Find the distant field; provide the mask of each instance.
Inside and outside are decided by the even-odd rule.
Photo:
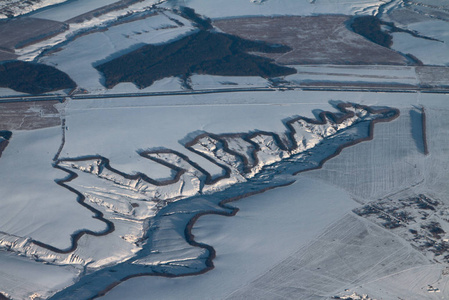
[[[123,9],[136,2],[138,2],[141,0],[121,0],[114,3],[89,11],[78,16],[72,18],[66,21],[68,23],[80,23],[110,12],[115,10],[122,9]]]
[[[302,17],[298,16],[280,17],[256,17],[215,20],[214,25],[225,32],[239,36],[243,38],[281,44],[291,47],[293,51],[283,54],[265,53],[259,55],[274,59],[277,63],[284,64],[367,64],[402,65],[407,64],[407,60],[400,54],[387,48],[380,46],[349,30],[346,24],[350,17],[341,15],[327,15],[325,16],[312,16]]]
[[[18,56],[14,54],[15,53],[9,51],[9,49],[0,49],[0,61],[11,60],[16,59]]]
[[[13,49],[22,47],[52,36],[62,32],[68,29],[68,25],[64,23],[55,21],[26,17],[15,19],[8,21],[0,21],[0,48]]]
[[[449,86],[449,67],[431,66],[421,66],[416,68],[416,73],[421,82],[422,85],[431,86]]]
[[[59,101],[40,101],[38,102],[5,103],[0,103],[0,128],[4,130],[26,130],[37,129],[56,126],[60,125],[61,122],[58,111],[53,107]]]

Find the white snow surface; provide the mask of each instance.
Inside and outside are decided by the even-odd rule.
[[[100,155],[109,159],[112,167],[129,174],[141,172],[156,179],[171,177],[171,171],[166,167],[138,156],[137,151],[162,147],[181,152],[214,175],[221,174],[222,170],[201,156],[196,155],[184,148],[184,142],[204,131],[217,134],[247,132],[259,130],[284,133],[286,129],[282,121],[296,115],[314,118],[314,110],[319,109],[334,111],[328,101],[341,100],[376,106],[392,106],[400,108],[403,114],[415,106],[424,105],[432,119],[428,129],[444,127],[445,113],[448,108],[447,95],[384,93],[324,92],[295,91],[221,93],[175,96],[164,96],[83,100],[69,100],[62,111],[66,119],[66,139],[60,158],[73,158],[91,155]],[[91,268],[100,267],[127,259],[141,248],[132,242],[138,240],[142,231],[141,225],[122,216],[136,212],[137,217],[151,216],[154,203],[140,199],[130,189],[117,193],[110,188],[117,186],[100,183],[101,179],[94,181],[89,173],[79,173],[80,177],[69,184],[90,197],[85,201],[92,201],[104,215],[116,224],[116,232],[102,237],[85,236],[80,239],[77,250],[71,255],[57,255],[29,245],[24,239],[28,236],[62,248],[70,246],[70,234],[80,229],[103,230],[105,224],[91,218],[92,213],[76,203],[76,195],[56,184],[53,180],[65,177],[64,172],[54,169],[51,164],[56,151],[60,147],[62,130],[58,127],[35,131],[13,132],[13,136],[0,161],[1,191],[7,201],[2,201],[1,231],[10,234],[1,240],[12,241],[13,249],[27,255],[34,254],[46,261],[68,264],[89,264]],[[447,153],[442,143],[438,143],[434,135],[430,135],[432,155],[427,158],[432,165],[429,175],[431,186],[441,190],[447,180],[444,170],[447,159]],[[410,130],[408,118],[376,125],[375,140],[382,141],[381,146],[397,148],[389,138],[399,142],[396,129],[379,131],[379,128],[401,128],[402,132]],[[327,194],[341,192],[341,188],[332,188],[327,184],[335,184],[325,176],[317,178],[328,183],[310,179],[305,192],[313,200],[313,191],[323,192],[323,183]],[[218,229],[204,236],[213,247],[227,244],[226,231]],[[395,173],[395,168],[376,171],[376,182],[387,182]],[[327,220],[336,220],[351,207],[352,203],[342,211],[333,209],[336,215],[330,215]],[[384,152],[374,153],[369,162],[384,161]],[[264,271],[255,267],[254,272],[239,281],[251,280]],[[266,261],[266,252],[260,251],[251,261]],[[220,273],[220,260],[233,255],[217,256],[217,268],[210,274]],[[301,244],[296,244],[283,248],[284,253],[296,251]],[[140,206],[134,210],[126,200],[126,196]],[[373,142],[365,142],[344,150],[356,149]],[[325,196],[309,202],[329,201],[329,197]],[[414,148],[414,142],[407,136],[407,144]],[[414,150],[413,157],[424,156]],[[342,185],[350,193],[354,192],[346,185]],[[404,156],[404,167],[410,157]],[[266,159],[274,159],[268,151]],[[331,165],[339,156],[324,165]],[[279,197],[287,188],[280,188]],[[321,223],[321,230],[330,223]],[[310,241],[309,237],[304,237],[303,243]],[[262,217],[256,224],[267,221]],[[169,279],[150,279],[163,282]],[[20,250],[21,244],[29,247]],[[106,197],[110,199],[106,202],[100,202]],[[271,200],[279,196],[267,196]],[[261,230],[259,237],[266,236]],[[276,210],[270,208],[268,215]],[[300,192],[291,192],[296,197]],[[62,198],[65,205],[59,205]],[[23,189],[23,184],[27,184],[27,189]],[[117,198],[114,194],[125,196]],[[444,130],[437,134],[446,134]],[[197,237],[202,234],[194,232]]]
[[[4,0],[0,2],[0,19],[9,18],[7,17],[22,15],[36,10],[42,8],[66,2],[68,0],[43,0],[33,1],[11,0]],[[96,3],[100,1],[95,1]],[[91,1],[89,2],[95,2]],[[5,12],[8,11],[8,13]]]
[[[87,0],[77,0],[75,1],[70,1],[61,5],[56,6],[40,11],[33,13],[32,16],[38,18],[46,19],[63,22],[70,19],[80,15],[102,7],[108,5],[118,2],[118,0],[97,0],[93,1]],[[154,3],[157,1],[146,1],[149,5]],[[59,2],[65,2],[64,0]]]
[[[153,0],[145,0],[131,5],[123,9],[111,11],[92,18],[87,19],[79,23],[71,23],[69,29],[53,37],[20,49],[16,49],[16,54],[19,55],[19,59],[29,61],[33,60],[37,57],[44,51],[49,49],[57,45],[60,45],[72,39],[81,33],[85,33],[90,30],[90,31],[108,27],[109,28],[113,27],[114,23],[125,17],[142,13],[148,13],[151,8],[151,4],[155,4]],[[131,36],[136,32],[125,32],[124,35],[128,34]],[[97,43],[94,43],[95,47],[99,47]],[[137,31],[141,30],[143,28],[139,27]],[[130,43],[124,42],[125,46]],[[72,2],[76,3],[77,1]]]
[[[214,1],[204,0],[186,0],[182,1],[174,1],[175,4],[191,7],[199,14],[212,18],[223,18],[243,16],[258,16],[281,15],[305,15],[328,14],[341,14],[350,15],[361,14],[374,15],[378,10],[379,6],[389,1],[383,0],[317,0],[313,1],[307,0],[277,0],[257,1],[257,2],[246,0],[218,0]],[[161,5],[172,6],[172,2],[169,1]]]
[[[105,223],[92,218],[92,212],[79,205],[77,201],[77,195],[56,184],[55,180],[67,177],[67,173],[52,167],[52,160],[61,143],[62,133],[60,126],[51,128],[28,131],[14,131],[7,147],[3,152],[0,162],[0,193],[2,197],[0,204],[0,232],[15,236],[29,237],[62,249],[71,247],[70,235],[81,229],[89,229],[95,231],[101,231],[105,229]]]
[[[402,0],[393,0],[386,8],[386,13],[380,17],[384,20],[394,22],[396,26],[412,31],[422,36],[434,39],[432,40],[412,36],[411,34],[400,32],[392,32],[393,44],[391,48],[406,54],[412,54],[425,64],[449,66],[449,18],[447,6],[447,1],[441,0],[422,0],[410,1],[409,5],[404,6]]]
[[[410,34],[398,32],[399,33],[393,33],[393,42],[392,49],[399,51],[405,54],[412,54],[420,60],[426,65],[438,65],[449,66],[449,35],[444,43],[438,41],[428,40],[411,36]],[[449,31],[449,22],[442,22],[444,26],[442,27]],[[440,25],[434,24],[435,27]]]
[[[80,37],[63,47],[61,51],[56,52],[42,58],[40,62],[53,66],[66,73],[76,82],[79,87],[87,90],[92,93],[103,93],[106,91],[110,93],[121,92],[145,92],[145,90],[140,90],[132,84],[126,84],[118,86],[111,90],[107,90],[102,84],[103,79],[101,74],[94,68],[94,64],[99,64],[103,61],[109,60],[137,49],[146,44],[157,44],[169,41],[192,32],[193,28],[188,20],[182,20],[185,25],[181,27],[171,20],[164,14],[159,14],[147,18],[110,27],[105,31],[97,32]],[[172,90],[173,82],[169,79],[162,79],[159,83],[155,83],[155,87],[148,90]]]
[[[22,257],[16,256],[15,254],[6,252],[0,252],[0,292],[4,294],[13,296],[16,299],[32,299],[32,296],[44,298],[51,296],[55,292],[74,283],[76,277],[79,275],[80,271],[70,267],[62,267],[47,265]]]
[[[145,299],[148,292],[157,299],[223,299],[233,291],[247,284],[287,257],[293,252],[307,245],[326,228],[356,206],[347,193],[342,190],[313,179],[301,175],[293,185],[269,191],[262,194],[246,198],[231,204],[241,209],[236,216],[229,218],[217,216],[202,216],[195,225],[193,231],[197,241],[208,244],[213,246],[217,252],[217,257],[214,261],[215,269],[203,275],[191,277],[184,277],[172,279],[160,277],[146,277],[129,280],[121,284],[101,299],[121,299],[128,297],[135,299]]]

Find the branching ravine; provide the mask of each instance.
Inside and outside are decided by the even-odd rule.
[[[340,103],[335,105],[339,113],[321,112],[315,120],[297,116],[285,122],[286,131],[282,135],[273,132],[257,131],[246,133],[222,134],[202,133],[185,143],[185,148],[192,153],[203,157],[223,170],[223,175],[215,177],[184,154],[170,149],[152,149],[138,151],[139,156],[171,169],[173,174],[172,178],[161,180],[153,179],[142,173],[128,174],[114,168],[107,158],[99,155],[71,158],[62,158],[61,154],[65,144],[66,124],[64,119],[61,123],[62,133],[61,145],[54,157],[54,167],[69,174],[65,179],[56,180],[57,184],[76,194],[78,203],[92,212],[93,217],[107,224],[107,229],[99,232],[81,230],[71,235],[72,245],[66,249],[59,249],[39,241],[22,238],[5,240],[0,235],[0,247],[6,247],[12,251],[39,258],[39,260],[57,264],[76,264],[100,271],[92,276],[100,280],[105,258],[101,257],[101,253],[93,253],[96,258],[89,257],[89,249],[77,250],[80,239],[87,235],[97,237],[109,235],[120,237],[121,244],[117,244],[117,249],[133,247],[131,251],[114,262],[119,269],[126,265],[126,273],[119,273],[114,282],[135,276],[164,274],[171,277],[198,274],[212,269],[215,252],[212,246],[196,242],[191,230],[198,218],[206,214],[235,215],[238,210],[227,203],[275,188],[289,185],[295,181],[294,175],[308,170],[320,168],[327,160],[339,154],[343,148],[372,139],[374,124],[378,122],[388,122],[398,117],[399,110],[391,108],[376,109],[366,106],[349,103]],[[172,256],[171,249],[159,243],[159,236],[180,236],[179,228],[185,228],[182,239],[174,238],[180,244],[179,249],[192,247],[202,249],[198,257],[187,261],[197,262],[188,268],[178,266],[180,261],[185,261],[185,257]],[[141,270],[148,257],[154,257],[151,263],[151,272]]]

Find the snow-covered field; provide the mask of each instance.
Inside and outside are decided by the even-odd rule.
[[[314,119],[313,111],[317,109],[333,110],[328,101],[341,100],[377,106],[394,105],[402,110],[399,119],[390,123],[376,124],[373,142],[365,142],[343,150],[341,155],[326,163],[323,169],[306,173],[297,179],[297,185],[252,197],[265,199],[260,209],[279,219],[291,206],[277,203],[284,200],[282,190],[295,189],[291,194],[286,193],[287,202],[302,199],[294,205],[306,205],[301,201],[332,201],[322,207],[337,204],[321,193],[333,194],[345,189],[360,201],[381,196],[420,182],[425,175],[423,164],[416,164],[417,158],[421,161],[426,158],[414,137],[412,122],[410,111],[423,104],[437,128],[443,128],[444,112],[440,109],[447,107],[445,95],[305,92],[295,91],[279,92],[250,92],[140,98],[116,99],[70,100],[62,109],[66,122],[65,144],[60,154],[60,159],[99,155],[109,159],[112,167],[128,174],[140,172],[154,178],[171,178],[171,169],[139,156],[136,151],[162,147],[183,153],[211,173],[218,175],[223,171],[203,157],[186,150],[180,142],[197,130],[218,134],[245,132],[256,130],[282,133],[286,129],[282,121],[297,114]],[[7,207],[1,211],[7,213],[2,231],[19,236],[28,236],[60,248],[68,247],[69,236],[77,229],[86,228],[96,231],[105,230],[105,224],[94,219],[86,221],[93,214],[76,203],[76,195],[55,184],[53,180],[66,176],[63,172],[51,167],[53,157],[61,143],[61,127],[54,127],[42,131],[16,132],[0,161],[4,175],[2,190],[7,195],[26,193],[18,198],[8,196],[18,209]],[[116,233],[100,237],[86,236],[81,238],[73,255],[55,254],[32,247],[28,249],[45,260],[85,264],[89,260],[91,267],[103,266],[109,262],[123,261],[139,249],[118,238],[128,236],[127,240],[138,238],[142,228],[130,226],[128,221],[123,222],[114,211],[118,206],[111,211],[106,207],[101,211],[116,224]],[[248,255],[246,246],[228,246],[230,233],[214,221],[217,217],[202,217],[193,229],[198,241],[217,246],[217,269],[209,274],[219,274],[223,265],[232,279],[234,270],[228,266],[227,261],[220,264],[220,247],[224,247],[227,259],[238,261],[238,256]],[[283,250],[276,259],[269,260],[269,249],[260,253],[250,253],[254,261],[269,261],[267,265],[242,275],[248,275],[222,291],[223,295],[236,290],[243,281],[249,283],[270,268],[312,241],[310,235],[299,235],[297,240],[288,247],[280,240]],[[350,211],[357,203],[350,204],[350,197],[346,196],[342,206],[328,211],[323,223],[314,229],[318,235],[328,225]],[[68,184],[79,191],[103,186],[102,181],[79,172],[80,177]],[[432,171],[444,174],[444,159],[447,155],[443,147],[438,152],[430,141],[431,159],[436,159],[440,164],[432,164]],[[254,233],[258,227],[253,224],[241,225],[249,227],[248,237],[255,236],[255,244],[267,241],[266,230]],[[46,194],[41,196],[34,191],[34,199],[40,199],[38,208],[29,205],[28,191],[21,188],[25,177],[27,188]],[[162,294],[170,279],[138,279],[146,287],[146,280],[166,282],[153,288]],[[41,137],[44,131],[53,139],[52,143],[30,138],[30,134]],[[255,222],[267,223],[263,214],[254,213]],[[54,216],[48,214],[47,207],[59,207]],[[304,190],[305,200],[296,189],[304,187],[305,181],[308,188]],[[344,174],[354,174],[354,178],[335,174],[338,169]],[[39,224],[29,225],[30,213]],[[53,197],[48,197],[48,191],[60,191]],[[66,215],[73,217],[79,224],[69,222]],[[34,162],[39,153],[48,155]],[[19,153],[23,153],[19,162],[13,159]],[[341,160],[345,161],[340,167],[332,167]],[[219,276],[205,280],[226,280]],[[178,281],[195,282],[194,277]],[[46,224],[65,224],[48,228]],[[63,199],[66,204],[61,207],[57,203]],[[242,216],[241,222],[252,220]],[[210,227],[201,223],[213,222]],[[438,117],[433,111],[442,111]],[[242,239],[234,237],[235,244]],[[26,148],[22,146],[25,141],[29,144]],[[435,183],[440,190],[442,183]],[[303,216],[315,216],[311,212]],[[303,223],[297,223],[305,231]],[[85,214],[76,215],[75,210]],[[197,293],[208,293],[199,289]],[[232,223],[232,217],[225,220]],[[288,233],[281,238],[288,239]],[[320,193],[312,193],[317,188]],[[427,130],[432,131],[429,123]],[[13,180],[16,176],[23,179]],[[247,213],[251,213],[249,204]]]
[[[145,290],[150,291],[155,298],[164,299],[223,299],[237,289],[243,287],[281,262],[298,249],[302,248],[312,241],[328,226],[332,224],[357,205],[352,201],[347,193],[334,187],[302,175],[297,178],[297,182],[291,186],[266,192],[262,194],[243,199],[233,204],[240,209],[236,216],[229,218],[218,216],[207,216],[201,217],[194,227],[193,233],[198,241],[214,246],[217,253],[217,257],[214,262],[216,268],[201,276],[178,278],[174,279],[153,277],[144,277],[131,280],[120,285],[109,294],[101,299],[118,299],[129,297],[135,299],[145,299]],[[316,186],[320,187],[317,191]]]
[[[59,51],[51,54],[42,58],[40,62],[53,66],[65,72],[77,83],[79,87],[94,93],[103,93],[107,90],[102,84],[103,79],[101,74],[93,66],[130,52],[146,44],[157,44],[167,42],[193,32],[194,29],[187,19],[177,18],[185,25],[181,26],[168,18],[176,18],[174,14],[167,13],[165,14],[159,14],[142,19],[110,27],[104,31],[97,32],[80,37],[65,46]],[[128,83],[126,87],[118,86],[109,92],[114,93],[115,91],[138,92],[139,90]],[[170,90],[164,84],[164,90]],[[70,60],[66,59],[70,56]]]
[[[66,4],[52,7],[45,10],[39,11],[32,14],[33,17],[52,20],[64,22],[75,17],[94,10],[102,7],[108,5],[118,2],[117,0],[97,0],[93,1],[85,0],[78,0],[76,1],[70,1]],[[145,1],[147,5],[151,5],[157,1]]]
[[[367,293],[374,299],[396,296],[408,299],[418,295],[424,299],[438,299],[447,292],[447,277],[444,266],[436,264],[403,240],[385,229],[362,219],[351,213],[344,217],[331,216],[324,218],[330,222],[338,221],[325,229],[325,223],[311,241],[305,233],[293,238],[306,226],[317,231],[316,223],[320,218],[309,220],[307,209],[314,209],[310,205],[322,206],[323,212],[340,200],[342,188],[354,196],[345,199],[354,198],[358,201],[376,199],[414,185],[413,193],[440,191],[439,197],[444,201],[444,185],[427,186],[427,182],[433,182],[437,177],[439,182],[446,182],[447,150],[435,146],[429,157],[423,154],[414,130],[420,130],[410,113],[416,107],[424,106],[427,111],[442,110],[441,116],[447,107],[446,96],[415,95],[339,93],[335,95],[319,93],[322,99],[343,98],[378,105],[394,102],[401,108],[401,116],[394,122],[376,125],[373,141],[363,143],[344,149],[342,154],[326,163],[322,169],[304,173],[298,177],[297,184],[265,193],[234,203],[242,210],[234,217],[206,216],[199,219],[193,231],[198,241],[216,246],[217,256],[214,270],[200,276],[173,279],[150,277],[132,279],[115,288],[103,299],[119,299],[127,294],[137,299],[143,299],[147,290],[165,299],[178,299],[182,292],[187,299],[239,299],[246,298],[271,299],[275,296],[310,299],[350,294],[355,291],[360,294]],[[419,161],[439,160],[440,168],[432,163],[430,169],[442,171],[437,175],[426,175],[427,165]],[[317,106],[321,101],[315,98],[316,93],[296,93],[299,98],[315,101]],[[440,124],[445,118],[433,116],[438,128],[445,130],[448,126]],[[441,294],[428,292],[428,284],[439,289]],[[286,226],[290,215],[294,220],[295,225]],[[265,248],[276,249],[271,255],[264,252]],[[300,209],[305,198],[308,204],[307,208]],[[332,210],[345,214],[341,201],[342,207]],[[432,125],[427,123],[427,131],[432,132]],[[388,278],[398,278],[398,285]],[[302,190],[289,194],[299,186]],[[329,190],[332,196],[321,195]],[[420,280],[411,280],[415,275]],[[297,105],[308,106],[307,102]],[[329,201],[325,205],[319,201]],[[291,229],[287,236],[283,235]],[[262,211],[271,213],[265,215]]]
[[[20,299],[47,298],[60,289],[75,282],[75,278],[80,274],[80,271],[69,267],[62,267],[46,265],[23,257],[18,256],[12,253],[2,252],[0,256],[0,262],[2,267],[0,270],[0,280],[1,292],[8,296],[13,297],[13,299]]]
[[[31,12],[39,9],[58,4],[66,2],[68,0],[42,0],[32,1],[10,0],[4,0],[0,2],[0,19],[8,18],[9,17],[13,17]]]
[[[14,15],[36,11],[29,16],[68,23],[67,31],[14,51],[19,58],[50,65],[68,74],[79,85],[73,95],[67,95],[63,101],[22,102],[33,98],[1,87],[0,143],[0,299],[88,299],[104,294],[103,299],[297,299],[350,299],[367,293],[366,299],[441,299],[449,294],[449,208],[449,121],[448,82],[449,8],[444,0],[271,0],[99,1],[75,0],[43,9],[38,9],[58,2],[38,1],[27,3],[0,0],[0,15],[4,4],[12,4]],[[318,60],[306,65],[287,63],[299,73],[274,79],[251,76],[223,76],[192,73],[171,75],[140,91],[132,82],[123,82],[108,90],[95,66],[149,44],[165,44],[208,27],[191,12],[177,8],[187,6],[204,16],[232,27],[232,18],[250,16],[314,16],[309,19],[292,17],[284,39],[289,41],[298,58],[307,57],[306,47],[320,58],[322,47],[343,43],[334,56],[344,53],[348,35],[361,57],[372,45],[399,58],[390,64],[373,56],[356,66],[353,61]],[[354,15],[374,15],[412,32],[393,32],[392,50],[383,48],[348,30],[347,21]],[[338,20],[332,44],[322,35],[315,36],[316,48],[308,48],[295,32],[303,28],[307,38],[325,14],[335,14],[327,21]],[[251,33],[254,26],[260,39],[283,44],[246,19],[240,19]],[[407,66],[404,57],[394,51],[413,55],[426,66]],[[364,92],[346,92],[334,90],[350,86],[363,87]],[[280,25],[283,18],[265,18],[265,29],[274,20]],[[372,92],[377,88],[389,89],[396,92]],[[323,90],[311,91],[310,86]]]
[[[434,0],[426,1],[418,0],[408,1],[405,6],[401,0],[395,0],[390,3],[391,8],[381,15],[383,20],[394,22],[396,26],[410,30],[422,36],[423,37],[415,37],[409,34],[401,32],[397,32],[393,33],[393,42],[392,49],[399,51],[406,54],[409,53],[421,60],[424,64],[449,66],[449,16],[447,6],[447,1],[441,0]],[[432,40],[424,38],[431,38]]]
[[[175,5],[184,5],[192,8],[200,14],[205,15],[211,18],[226,18],[240,16],[252,16],[291,15],[299,15],[336,14],[352,15],[357,14],[375,14],[378,10],[380,5],[384,4],[389,1],[379,0],[317,0],[313,1],[307,0],[273,0],[261,1],[239,0],[219,0],[215,1],[201,0],[187,0],[183,1],[168,1],[164,5],[170,7],[175,3]]]
[[[16,50],[16,54],[19,55],[19,59],[31,61],[34,60],[45,51],[53,47],[62,45],[68,41],[72,40],[90,31],[95,31],[101,29],[105,29],[114,25],[129,21],[135,18],[138,20],[150,13],[151,6],[157,2],[154,0],[148,0],[135,3],[133,3],[127,7],[116,10],[108,11],[105,13],[97,15],[95,14],[91,17],[75,22],[69,24],[69,29],[62,33],[40,42]],[[69,16],[72,17],[78,16],[81,11]],[[79,1],[74,1],[70,3],[78,5]],[[137,32],[129,33],[131,36],[138,33]],[[89,1],[89,3],[96,3],[96,1]],[[64,11],[71,11],[65,9],[65,6],[63,6]],[[45,18],[42,16],[35,16],[39,18]],[[53,15],[50,9],[49,11],[50,15]],[[90,10],[82,10],[82,12],[86,12]],[[143,28],[139,27],[138,31]],[[125,42],[125,45],[130,43]],[[47,19],[52,20],[52,18]]]

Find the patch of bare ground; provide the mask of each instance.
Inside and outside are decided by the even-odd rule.
[[[404,89],[415,88],[415,86],[410,84],[392,83],[378,82],[380,83],[372,82],[349,82],[327,81],[317,81],[311,80],[309,81],[305,80],[301,82],[301,86],[308,87],[316,87],[347,88],[352,88],[350,87],[358,88],[374,88],[372,89],[380,88],[387,89],[385,88],[398,89]]]
[[[449,67],[437,66],[417,66],[416,69],[416,73],[420,82],[422,86],[434,87],[437,86],[441,87],[445,87],[449,86]]]
[[[26,102],[4,103],[0,103],[0,130],[25,130],[38,129],[56,126],[60,126],[61,124],[59,113],[54,106],[59,101],[40,101],[36,102]]]
[[[1,49],[0,47],[0,61],[13,60],[15,60],[18,56],[13,53],[15,52],[8,49]]]
[[[0,47],[10,51],[13,53],[15,48],[23,47],[40,41],[49,38],[62,32],[68,30],[68,25],[61,22],[28,17],[23,17],[10,20],[0,21]]]
[[[298,16],[272,17],[255,17],[231,19],[226,19],[214,21],[214,26],[225,32],[250,40],[257,40],[289,46],[294,50],[284,54],[274,53],[258,53],[258,55],[274,59],[277,63],[286,65],[301,64],[373,64],[396,65],[407,65],[407,59],[400,54],[390,49],[380,46],[351,31],[346,24],[350,17],[342,15],[328,15],[324,16],[308,16],[304,17]]]

